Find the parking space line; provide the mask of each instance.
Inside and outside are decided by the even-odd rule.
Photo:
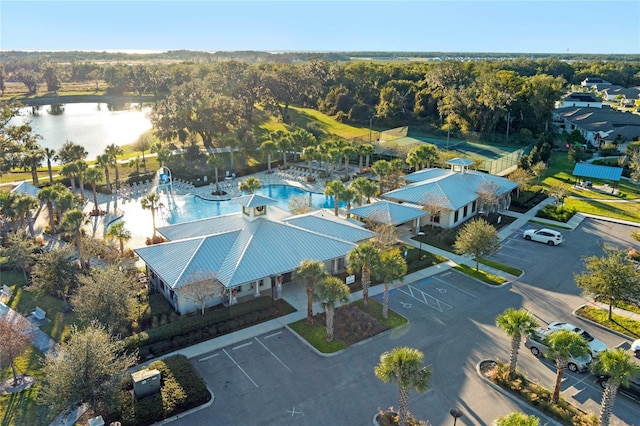
[[[198,361],[201,362],[205,361],[212,358],[216,357],[220,354],[219,353],[216,353],[209,355],[199,359]]]
[[[293,371],[278,357],[268,348],[256,337],[255,336],[255,340],[267,350],[272,356],[286,368],[289,372],[293,373]]]
[[[410,285],[408,285],[397,289],[397,290],[411,297],[440,312],[444,312],[443,308],[449,309],[453,308],[453,306],[434,297]],[[433,307],[431,303],[436,304]],[[420,297],[416,296],[416,292]],[[406,288],[408,291],[403,290]]]
[[[254,342],[248,341],[250,342],[244,343],[244,344],[233,347],[232,350],[235,350],[243,348],[252,344]]]
[[[433,277],[437,280],[459,291],[473,298],[477,298],[477,296],[472,294],[453,285],[446,281],[439,279],[441,278],[435,277]]]
[[[227,349],[223,349],[223,351],[232,361],[255,386],[257,388],[259,388],[258,384],[249,376],[246,372],[229,354],[226,350]]]
[[[277,336],[278,335],[282,333],[282,331],[278,331],[278,332],[273,333],[264,337],[266,339]]]

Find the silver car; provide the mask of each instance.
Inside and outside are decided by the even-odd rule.
[[[608,350],[606,344],[593,336],[585,330],[575,325],[568,323],[555,321],[548,324],[550,325],[548,327],[550,331],[563,330],[571,331],[577,333],[588,343],[591,354],[596,359],[602,351]]]
[[[541,328],[537,328],[534,332],[525,337],[524,345],[530,350],[533,355],[538,356],[545,356],[549,349],[545,342],[547,338],[552,332],[551,330]],[[584,372],[588,371],[592,362],[592,357],[588,354],[581,357],[571,357],[568,361],[567,368],[573,372]]]

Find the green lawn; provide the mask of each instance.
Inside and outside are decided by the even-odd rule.
[[[489,284],[499,286],[508,282],[504,278],[488,273],[480,269],[477,272],[475,268],[467,265],[461,264],[456,266],[453,268],[472,277],[480,280]]]
[[[18,393],[8,394],[0,394],[0,425],[5,426],[32,426],[47,425],[60,413],[50,411],[46,406],[37,404],[37,397],[40,389],[40,385],[37,380],[34,385],[28,389]],[[37,348],[31,346],[23,355],[16,359],[16,366],[20,374],[34,377],[37,379],[41,377],[40,366],[40,360],[43,355]],[[10,367],[7,366],[0,371],[0,381],[12,377],[12,372]]]
[[[640,186],[623,179],[618,184],[619,193],[624,196],[616,196],[591,190],[577,189],[572,186],[575,179],[572,175],[574,164],[569,161],[565,152],[557,152],[552,154],[549,167],[545,173],[540,184],[534,186],[530,189],[535,190],[541,188],[545,190],[554,185],[562,184],[569,187],[569,195],[565,200],[565,207],[573,208],[580,212],[636,222],[640,222],[640,202],[616,202],[620,200],[640,199]],[[594,185],[599,185],[612,182],[593,180]],[[575,197],[588,197],[592,200],[582,200]]]
[[[70,336],[70,326],[76,322],[76,317],[74,313],[63,313],[64,303],[61,299],[56,298],[46,294],[38,294],[24,287],[24,279],[22,274],[11,271],[2,271],[2,284],[7,285],[12,289],[13,295],[5,304],[26,317],[38,306],[44,310],[49,321],[40,326],[41,330],[48,334],[55,340],[59,342],[63,341]]]
[[[611,322],[608,318],[608,311],[592,306],[586,306],[579,309],[576,313],[577,316],[585,318],[595,322],[605,327],[636,339],[640,338],[640,322],[634,320],[629,318],[614,314],[613,313]]]

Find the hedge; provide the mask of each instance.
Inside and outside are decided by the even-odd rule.
[[[124,341],[125,349],[130,350],[138,348],[140,358],[144,359],[150,356],[157,356],[242,328],[277,316],[278,310],[271,306],[272,301],[271,297],[261,297],[226,309],[213,309],[205,311],[205,315],[195,312],[187,315],[174,322],[163,325],[156,328],[138,333],[128,337]]]
[[[123,426],[129,426],[148,425],[165,419],[201,405],[209,401],[211,396],[204,381],[185,356],[177,355],[150,364],[148,369],[158,369],[161,373],[162,385],[160,393],[136,401],[132,394],[133,385],[130,374],[124,381],[114,412],[108,416],[110,421],[120,421]]]

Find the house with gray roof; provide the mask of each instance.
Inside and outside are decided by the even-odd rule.
[[[433,168],[428,168],[406,175],[405,180],[409,183],[403,187],[384,194],[381,197],[387,200],[420,208],[426,210],[429,214],[424,225],[430,224],[444,228],[452,228],[457,226],[481,212],[495,209],[499,210],[508,208],[511,201],[511,193],[518,185],[508,179],[468,169],[473,161],[460,158],[455,158],[447,162],[451,169]]]
[[[605,104],[601,109],[587,108],[568,108],[558,109],[553,112],[553,118],[554,122],[562,130],[566,132],[571,132],[576,129],[584,136],[588,143],[596,147],[606,142],[630,141],[640,137],[640,116],[627,112],[615,110]]]
[[[602,90],[601,92],[604,99],[610,101],[616,101],[622,104],[634,103],[636,100],[640,99],[640,87],[634,87],[628,88],[616,85],[612,85]]]
[[[556,108],[582,107],[593,108],[602,108],[602,100],[597,97],[594,93],[588,92],[572,92],[563,97],[561,100],[556,103]]]
[[[319,211],[297,216],[293,216],[274,206],[275,200],[260,195],[252,194],[234,199],[242,206],[242,212],[162,227],[157,230],[168,242],[134,249],[145,263],[150,283],[167,298],[177,312],[183,314],[198,309],[189,296],[189,285],[194,283],[194,277],[205,275],[214,276],[220,286],[224,288],[226,294],[211,299],[206,306],[224,303],[236,303],[239,297],[251,295],[258,297],[263,290],[274,289],[279,296],[282,291],[282,285],[292,279],[292,274],[305,259],[323,261],[328,271],[335,273],[345,267],[347,254],[359,243],[376,235],[363,227],[324,211]]]

